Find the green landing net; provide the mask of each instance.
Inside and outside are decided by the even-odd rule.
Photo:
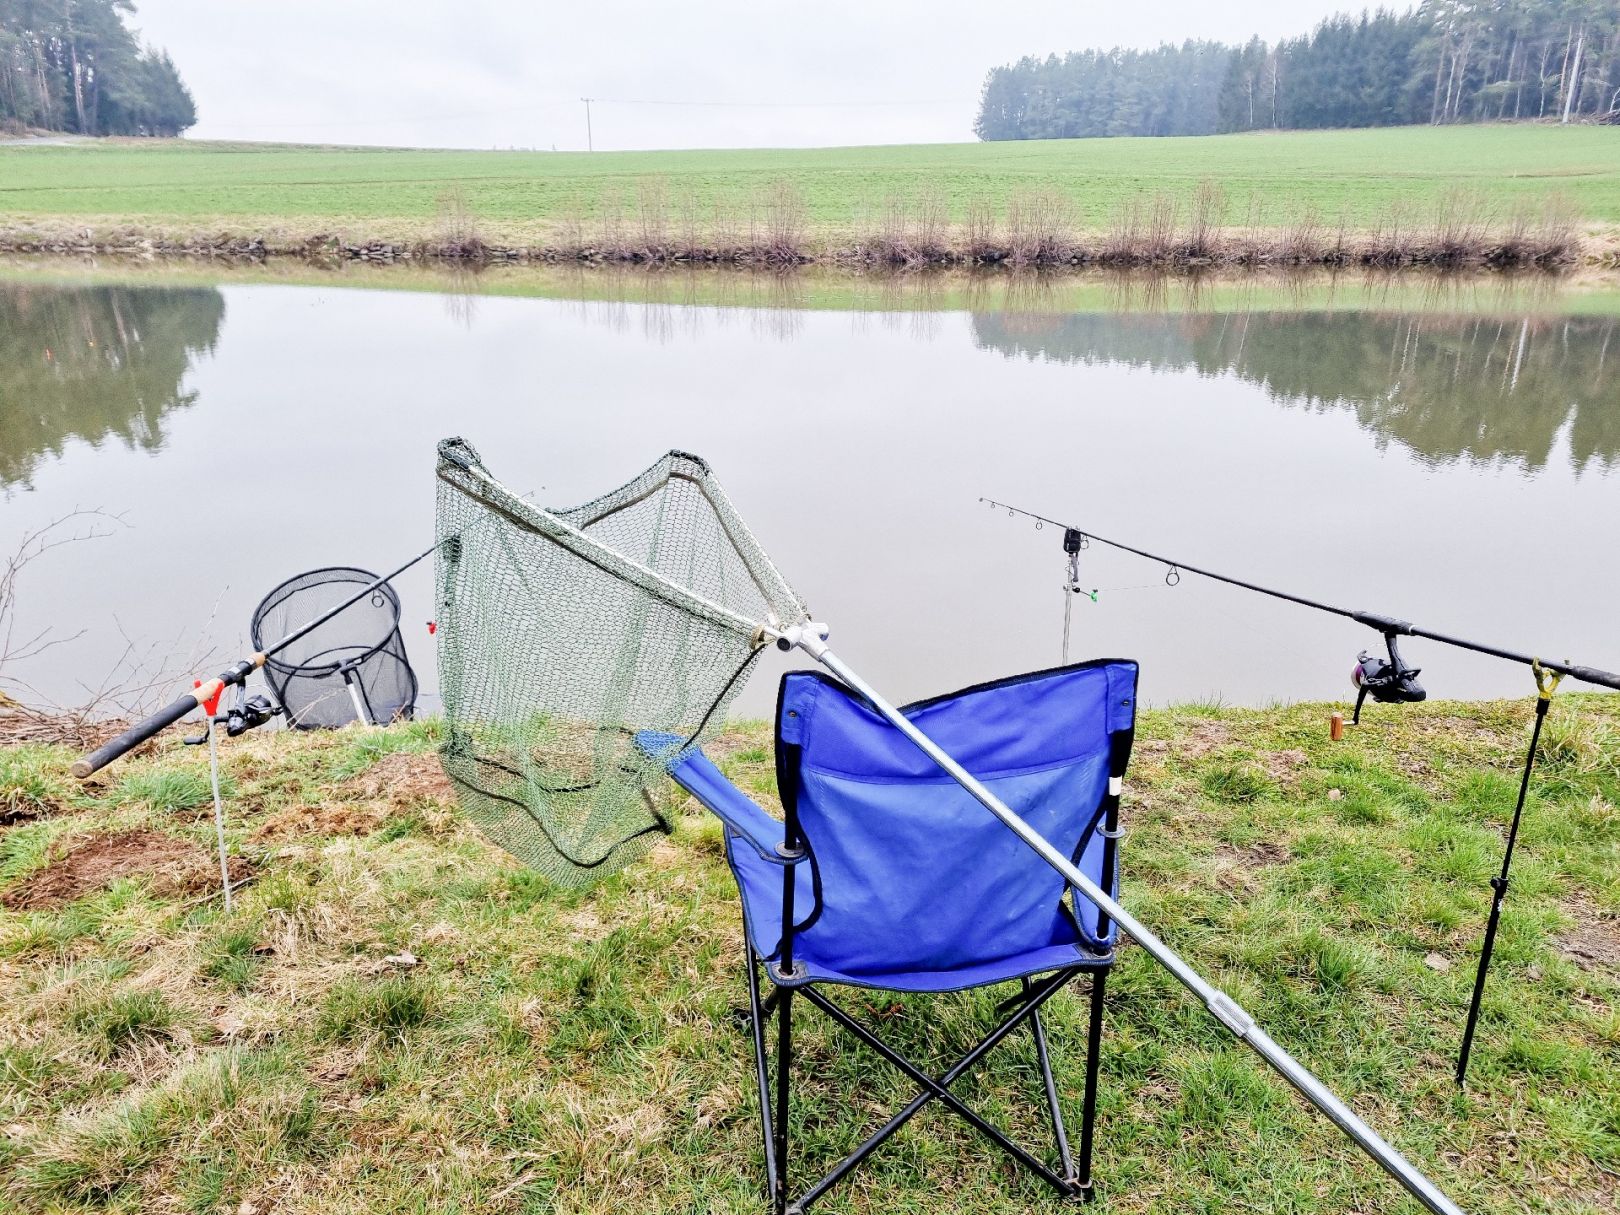
[[[754,621],[783,627],[807,620],[805,608],[744,526],[703,460],[673,450],[623,487],[572,509],[542,509],[517,497],[492,477],[468,442],[449,438],[438,447],[436,531],[438,658],[446,721],[442,758],[465,813],[497,844],[556,882],[578,886],[600,879],[644,853],[671,825],[658,805],[659,786],[667,767],[720,726],[766,641]]]

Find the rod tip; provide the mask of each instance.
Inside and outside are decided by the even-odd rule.
[[[94,769],[87,759],[80,759],[72,764],[70,768],[70,772],[72,776],[78,779],[84,779],[93,773]]]

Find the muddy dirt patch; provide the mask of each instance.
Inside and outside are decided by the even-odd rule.
[[[254,841],[286,841],[325,837],[366,835],[381,828],[390,817],[387,807],[356,805],[342,802],[323,805],[300,804],[279,812],[269,818],[253,835]]]
[[[1241,846],[1220,845],[1214,854],[1217,864],[1248,869],[1263,869],[1287,863],[1290,859],[1290,851],[1284,846],[1275,842],[1264,841]]]
[[[418,753],[396,752],[382,757],[368,769],[346,782],[345,789],[359,799],[382,800],[396,807],[403,807],[426,801],[452,807],[456,804],[455,789],[444,772],[437,753]]]
[[[1605,970],[1620,975],[1620,918],[1587,903],[1579,903],[1567,908],[1577,920],[1576,926],[1554,938],[1554,945],[1562,954],[1585,971]]]
[[[1293,783],[1310,764],[1309,756],[1302,750],[1283,750],[1263,753],[1262,763],[1267,773],[1276,784],[1285,785]]]
[[[0,792],[0,828],[32,821],[55,813],[61,807],[53,801],[42,802],[31,799],[9,798]]]
[[[204,893],[219,886],[218,858],[210,851],[190,841],[153,831],[140,830],[84,839],[0,895],[0,903],[11,910],[43,910],[62,906],[124,877],[146,878],[154,893],[167,897]],[[230,875],[233,883],[251,876],[251,865],[238,857],[230,859]]]

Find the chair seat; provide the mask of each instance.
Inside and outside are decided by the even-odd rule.
[[[818,982],[919,993],[940,993],[967,989],[1061,969],[1082,968],[1105,968],[1113,962],[1113,953],[1094,954],[1083,948],[1078,938],[952,970],[916,971],[864,971],[859,974],[844,973],[818,959],[813,933],[799,936],[794,952],[795,974],[789,979],[773,964],[766,969],[774,984],[786,987]],[[727,852],[741,889],[745,924],[750,941],[762,958],[771,956],[781,935],[781,866],[765,860],[727,828]],[[807,896],[811,885],[807,866],[800,866],[800,888]],[[777,839],[781,839],[781,824],[777,823]],[[809,907],[808,897],[797,905]]]
[[[752,947],[763,958],[775,957],[782,934],[781,913],[783,862],[774,850],[783,841],[784,827],[728,781],[702,752],[694,749],[671,768],[671,775],[723,820],[728,861],[741,891],[745,924]],[[793,976],[789,979],[772,966],[768,971],[774,983],[785,987],[820,982],[912,992],[949,992],[1062,969],[1107,967],[1113,962],[1113,952],[1092,953],[1067,921],[1058,921],[1069,930],[1050,944],[954,969],[846,972],[817,958],[815,933],[803,933],[801,919]],[[814,875],[809,863],[795,866],[797,908],[815,907]],[[652,754],[680,740],[648,733],[637,739]]]

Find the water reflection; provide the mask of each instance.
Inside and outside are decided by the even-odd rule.
[[[1547,316],[1451,317],[1408,313],[1259,311],[1238,313],[1053,315],[1034,313],[975,313],[972,324],[976,344],[1011,357],[1083,365],[1117,364],[1158,370],[1193,370],[1206,375],[1232,374],[1262,387],[1277,403],[1320,411],[1347,409],[1380,443],[1399,442],[1428,463],[1505,461],[1533,471],[1543,469],[1563,442],[1575,470],[1613,467],[1620,455],[1620,343],[1616,319]]]
[[[59,456],[69,439],[83,439],[94,445],[113,435],[132,448],[154,451],[163,446],[165,414],[196,402],[196,394],[185,388],[185,377],[197,355],[214,350],[225,314],[225,300],[217,288],[136,288],[117,286],[60,287],[0,283],[0,487],[29,486],[42,456]]]
[[[1601,655],[1610,649],[1618,572],[1585,558],[1594,531],[1570,521],[1612,518],[1620,452],[1616,322],[1490,279],[1403,289],[1358,279],[1232,282],[1020,276],[912,278],[576,273],[538,299],[532,275],[372,274],[298,284],[271,268],[224,286],[160,268],[156,285],[76,279],[57,285],[0,284],[0,485],[34,489],[7,500],[0,543],[77,505],[101,505],[131,520],[115,545],[67,547],[29,571],[18,627],[85,634],[26,677],[66,704],[117,664],[132,638],[183,637],[234,654],[253,604],[277,580],[324,563],[389,567],[431,535],[431,446],[449,432],[472,435],[520,490],[552,504],[582,501],[671,446],[710,458],[758,534],[881,685],[904,700],[1057,658],[1058,542],[977,509],[980,494],[1008,498],[1268,581],[1547,652]],[[1084,576],[1105,592],[1075,619],[1082,650],[1141,657],[1155,702],[1213,695],[1241,701],[1342,694],[1345,659],[1368,639],[1310,614],[1226,602],[1218,587],[1164,588],[1158,572],[1092,549]],[[1421,652],[1439,696],[1517,692],[1521,673]],[[435,689],[426,567],[400,580],[416,622],[408,640],[426,691]],[[1503,556],[1533,547],[1561,578],[1556,597]],[[740,711],[771,712],[768,675]],[[200,588],[180,576],[199,551],[210,555]],[[1232,661],[1257,636],[1276,661]],[[196,469],[238,469],[200,489]],[[942,662],[940,638],[967,638]]]

